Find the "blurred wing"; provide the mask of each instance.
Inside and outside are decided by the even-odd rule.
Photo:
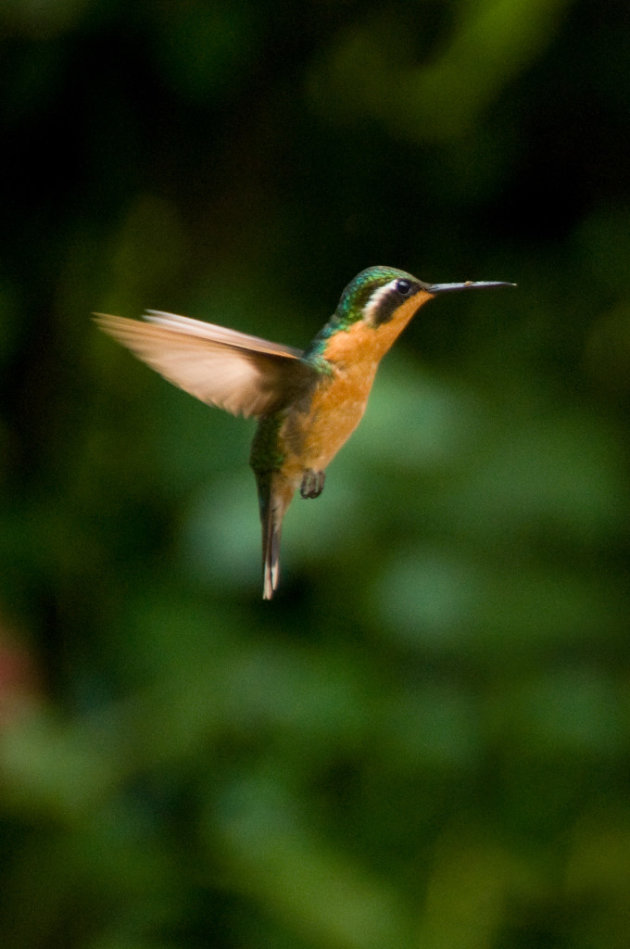
[[[301,360],[302,351],[211,324],[172,314],[149,311],[147,323],[107,314],[94,314],[100,328],[125,346],[169,381],[204,402],[244,416],[259,416],[280,408],[308,386],[315,379],[315,371]]]
[[[303,355],[303,351],[286,345],[274,343],[259,337],[243,333],[221,326],[187,317],[156,310],[147,310],[144,315],[146,319],[155,324],[191,335],[198,336],[235,347],[266,353],[298,358]]]

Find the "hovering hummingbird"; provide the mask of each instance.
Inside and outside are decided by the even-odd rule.
[[[206,322],[150,309],[142,322],[111,315],[95,314],[100,327],[171,382],[203,401],[236,414],[259,419],[249,459],[257,484],[262,532],[263,566],[263,599],[270,599],[278,585],[280,536],[283,518],[297,488],[303,498],[317,498],[323,490],[327,466],[361,421],[380,360],[422,305],[439,293],[515,285],[504,282],[473,282],[428,284],[401,270],[378,265],[361,271],[346,287],[333,315],[304,351]]]

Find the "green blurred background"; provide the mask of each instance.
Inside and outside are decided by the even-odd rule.
[[[626,0],[319,0],[4,0],[0,9],[0,99],[2,136],[0,296],[0,554],[0,933],[4,949],[628,949],[630,937],[630,714],[628,414],[630,399],[630,22]],[[325,322],[349,278],[372,263],[402,267],[427,280],[496,279],[518,281],[518,290],[444,297],[427,306],[383,363],[364,423],[331,467],[321,500],[293,503],[285,524],[281,589],[273,603],[261,602],[258,513],[247,457],[254,424],[211,410],[170,386],[93,328],[91,310],[138,316],[146,306],[189,314],[302,347]]]

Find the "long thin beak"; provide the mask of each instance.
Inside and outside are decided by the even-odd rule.
[[[466,281],[461,283],[447,283],[428,285],[426,289],[428,293],[434,294],[472,289],[480,289],[500,287],[516,287],[517,284],[508,282],[496,281]]]

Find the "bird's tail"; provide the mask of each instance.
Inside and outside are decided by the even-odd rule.
[[[262,524],[263,564],[263,599],[270,600],[277,587],[279,578],[279,555],[281,531],[281,524],[275,522],[270,510]]]
[[[279,563],[280,543],[283,517],[295,491],[285,478],[274,472],[267,477],[260,478],[258,485],[262,536],[263,582],[263,599],[267,600],[271,599],[278,585],[279,577]]]

